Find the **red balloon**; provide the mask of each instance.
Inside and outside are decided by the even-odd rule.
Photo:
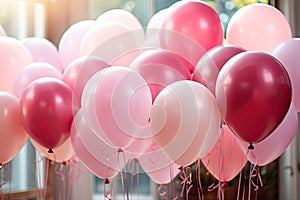
[[[49,149],[52,149],[60,145],[69,138],[71,126],[73,119],[72,100],[73,96],[72,91],[64,82],[54,78],[45,77],[36,80],[25,89],[21,98],[21,119],[25,129],[32,138],[41,145]],[[79,105],[73,105],[77,107]]]
[[[274,131],[284,118],[291,104],[291,83],[288,75],[282,64],[274,57],[268,54],[260,52],[243,52],[231,58],[222,68],[217,79],[216,88],[216,98],[225,122],[233,131],[233,132],[243,140],[249,143],[256,143],[261,141]]]

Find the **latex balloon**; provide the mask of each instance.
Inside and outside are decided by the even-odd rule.
[[[215,98],[207,88],[201,84],[193,81],[183,80],[170,84],[159,93],[153,104],[150,115],[150,123],[152,132],[156,142],[170,158],[175,163],[182,166],[187,166],[195,162],[198,158],[202,158],[214,145],[217,139],[221,122],[221,117]]]
[[[292,101],[296,108],[297,112],[299,112],[300,110],[300,69],[299,67],[300,63],[300,59],[297,53],[300,49],[300,39],[298,38],[293,38],[285,41],[280,44],[273,50],[271,54],[279,60],[287,71],[291,81],[292,87]]]
[[[291,101],[291,83],[287,73],[283,66],[277,59],[270,55],[262,52],[244,52],[238,54],[230,59],[222,68],[217,79],[216,88],[216,98],[225,122],[238,137],[249,143],[256,143],[261,141],[274,131],[279,124],[281,123],[289,108]]]
[[[69,138],[71,126],[73,118],[73,107],[79,107],[71,101],[73,98],[71,89],[63,82],[57,79],[46,77],[35,80],[29,85],[23,93],[20,101],[21,117],[24,127],[30,136],[32,138],[41,145],[50,150],[60,145]]]
[[[233,44],[244,48],[247,50],[252,50],[261,51],[269,53],[278,45],[282,42],[292,37],[291,28],[288,21],[284,15],[284,14],[274,7],[266,4],[257,3],[245,6],[237,11],[231,18],[228,24],[226,38],[229,44]]]
[[[17,98],[13,95],[9,93],[0,91],[0,138],[1,136],[0,145],[0,165],[4,164],[12,160],[25,144],[27,140],[28,136],[26,132],[23,127],[19,114],[19,102]]]

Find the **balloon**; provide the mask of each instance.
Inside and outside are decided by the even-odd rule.
[[[150,120],[151,129],[156,142],[170,158],[175,163],[182,166],[187,166],[195,162],[198,158],[202,158],[212,148],[218,138],[221,121],[221,117],[215,98],[207,88],[201,84],[193,81],[185,80],[181,80],[173,83],[169,85],[160,92],[156,98],[151,109]]]
[[[23,92],[30,83],[39,78],[46,77],[51,77],[56,78],[61,80],[62,79],[62,75],[59,70],[52,65],[44,62],[33,62],[25,67],[20,73],[16,79],[14,84],[14,88],[13,90],[14,94],[18,97],[21,97]]]
[[[201,83],[204,80],[207,85],[208,89],[214,94],[215,94],[215,86],[218,74],[221,69],[226,62],[232,57],[237,54],[245,51],[245,50],[237,46],[231,45],[221,45],[223,46],[218,46],[211,49],[204,54],[200,59],[195,68],[193,75],[193,80]]]
[[[32,138],[41,145],[50,150],[60,145],[69,138],[71,126],[73,118],[73,107],[79,107],[72,103],[72,91],[65,83],[57,79],[48,77],[44,77],[36,80],[29,85],[23,93],[21,100],[21,118],[25,129],[31,138]]]
[[[239,144],[239,140],[229,128],[225,125],[223,125],[223,129],[220,132],[217,142],[212,149],[205,157],[201,159],[204,165],[209,172],[217,179],[222,182],[229,182],[243,169],[247,162],[246,153],[242,151]]]
[[[279,60],[287,71],[289,75],[291,81],[292,87],[292,101],[296,108],[297,112],[299,112],[300,110],[300,87],[299,89],[300,83],[300,58],[298,54],[298,52],[300,49],[300,39],[298,38],[293,38],[285,41],[280,44],[273,50],[271,54]]]
[[[28,136],[22,125],[21,120],[19,116],[19,103],[17,97],[9,93],[5,92],[0,92],[0,138],[1,136],[0,145],[0,165],[8,162],[14,158],[24,145],[26,143]]]
[[[79,110],[75,116],[72,126],[71,131],[71,140],[72,144],[75,154],[82,163],[96,175],[100,178],[109,179],[115,177],[122,169],[126,164],[128,158],[121,156],[117,155],[121,153],[117,149],[109,146],[99,139],[89,127],[83,115],[82,110]]]
[[[2,25],[0,23],[0,36],[7,36],[6,32]]]
[[[96,23],[96,21],[94,20],[82,20],[70,26],[63,34],[59,43],[58,51],[61,59],[63,69],[67,68],[68,65],[74,60],[79,57],[80,57],[80,48],[81,42],[83,38],[87,31],[91,29]]]
[[[289,24],[283,13],[274,7],[266,4],[257,3],[245,6],[237,11],[231,18],[228,24],[226,38],[229,44],[233,44],[244,48],[247,50],[254,50],[261,51],[269,53],[278,45],[285,40],[290,39],[292,35],[291,29]]]
[[[141,54],[131,63],[130,68],[137,72],[145,79],[149,86],[151,90],[152,96],[153,101],[160,91],[166,86],[176,81],[190,79],[190,74],[186,64],[184,62],[178,55],[172,52],[166,50],[158,49],[155,49],[146,51]]]
[[[174,44],[179,42],[177,36],[173,32],[178,32],[183,34],[196,41],[198,45],[202,47],[206,50],[208,50],[214,47],[222,44],[223,38],[223,30],[221,22],[219,16],[213,8],[206,3],[199,1],[200,2],[192,1],[188,1],[180,3],[176,6],[171,7],[170,10],[164,20],[162,25],[162,29],[170,30],[170,32],[161,32],[161,37],[162,47],[169,49],[168,47]],[[184,46],[186,44],[180,44]]]
[[[93,56],[83,56],[76,59],[70,63],[70,64],[65,70],[63,74],[63,81],[68,84],[73,91],[79,102],[80,105],[81,103],[81,99],[83,90],[88,80],[97,72],[109,66],[106,62],[104,62],[101,58]]]
[[[32,60],[29,52],[17,39],[9,37],[0,37],[0,56],[1,54],[0,61],[0,89],[1,91],[5,91],[11,93],[13,92],[13,86],[16,79],[18,75],[26,66],[32,62]]]
[[[151,106],[151,92],[145,80],[137,73],[126,67],[117,66],[113,66],[104,69],[96,73],[87,83],[83,92],[81,101],[84,115],[91,129],[101,138],[109,142],[113,146],[123,148],[127,146],[134,141],[137,136],[141,134],[144,128],[149,124],[148,120]]]
[[[242,52],[238,54],[225,63],[218,76],[216,86],[216,98],[225,122],[239,138],[249,143],[256,143],[261,141],[274,131],[275,128],[280,124],[287,112],[291,102],[291,84],[287,72],[279,61],[271,55],[261,52],[250,52]]]
[[[260,142],[255,144],[253,150],[247,154],[248,160],[252,163],[261,166],[267,165],[279,157],[287,148],[290,143],[291,143],[297,132],[298,126],[298,118],[296,110],[294,105],[291,105],[287,114],[281,124],[273,131],[271,135],[270,135]],[[240,142],[241,148],[247,152],[248,144],[244,142]]]
[[[44,147],[37,142],[30,138],[31,143],[32,143],[36,150],[37,150],[43,155],[54,162],[63,163],[71,159],[74,155],[74,151],[71,143],[71,139],[69,138],[62,144],[59,146],[53,149],[53,153],[49,153],[47,148]]]
[[[48,40],[44,38],[32,37],[27,37],[29,38],[22,39],[21,42],[29,51],[31,54],[33,62],[37,62],[39,61],[48,63],[56,67],[59,71],[63,71],[60,58],[58,51],[56,47],[53,43]]]

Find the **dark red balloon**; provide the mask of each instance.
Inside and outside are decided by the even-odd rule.
[[[70,131],[73,118],[72,100],[73,96],[72,91],[63,81],[47,77],[38,79],[28,86],[22,95],[20,103],[21,109],[21,118],[25,129],[32,138],[41,145],[49,149],[52,149],[62,144],[70,135]],[[78,107],[78,104],[73,106]]]
[[[235,134],[243,140],[250,143],[256,143],[261,141],[274,131],[284,118],[291,104],[291,83],[288,74],[280,62],[275,58],[268,54],[260,52],[243,52],[231,58],[222,68],[217,79],[216,88],[216,98],[225,122],[232,129]]]

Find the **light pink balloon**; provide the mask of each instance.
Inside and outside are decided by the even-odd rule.
[[[278,45],[285,40],[290,39],[292,36],[291,28],[288,21],[283,14],[279,10],[272,6],[259,3],[248,5],[240,9],[233,15],[228,24],[226,38],[229,44],[233,44],[244,48],[247,50],[252,50],[261,51],[269,53]]]
[[[100,178],[105,179],[109,179],[115,177],[126,164],[127,160],[123,160],[123,155],[119,159],[118,153],[116,148],[112,148],[99,139],[89,127],[83,115],[81,110],[79,110],[75,117],[72,125],[71,134],[71,140],[72,144],[75,154],[82,163],[96,175]]]
[[[56,67],[58,70],[62,72],[63,70],[60,58],[60,56],[56,47],[53,43],[48,40],[44,38],[34,37],[29,37],[22,40],[21,41],[22,44],[30,51],[32,58],[33,62],[37,62],[39,61],[48,63]]]
[[[204,165],[209,172],[217,179],[222,182],[227,182],[233,179],[244,167],[247,162],[246,152],[242,151],[239,144],[239,140],[229,128],[225,124],[220,132],[217,142],[209,153],[205,157],[201,159]]]
[[[102,139],[109,141],[110,145],[121,148],[127,147],[131,143],[141,134],[143,130],[149,123],[149,116],[151,105],[151,92],[145,80],[137,73],[126,67],[117,66],[113,66],[104,69],[98,72],[89,80],[84,89],[81,101],[84,114],[92,130]]]
[[[298,119],[297,112],[294,105],[292,103],[287,113],[287,114],[281,124],[265,139],[258,143],[254,144],[254,150],[248,151],[248,160],[252,163],[261,166],[267,165],[276,159],[282,154],[283,154],[287,147],[291,143],[297,132],[298,126]],[[240,142],[242,149],[246,152],[250,143]]]
[[[13,95],[9,93],[0,91],[0,138],[1,136],[0,143],[0,165],[8,162],[14,158],[24,145],[26,143],[28,136],[26,132],[23,127],[21,120],[19,116],[19,102],[17,98]]]
[[[187,80],[181,80],[173,83],[164,88],[157,96],[153,104],[150,115],[151,120],[150,120],[152,132],[157,143],[169,157],[173,161],[178,165],[187,166],[191,164],[208,153],[216,142],[219,132],[221,121],[221,116],[215,99],[211,92],[206,87],[199,83]]]
[[[69,65],[65,70],[63,74],[63,81],[68,84],[73,91],[79,102],[81,105],[81,99],[83,90],[88,80],[97,72],[109,66],[106,62],[104,62],[101,58],[93,56],[81,56],[83,57],[79,57],[72,61]]]
[[[58,50],[61,58],[62,64],[62,68],[64,69],[74,60],[80,56],[80,48],[81,42],[83,38],[87,31],[93,27],[96,23],[96,21],[94,20],[82,20],[70,26],[64,33],[60,40]]]
[[[0,36],[7,36],[6,32],[2,25],[0,23]]]
[[[62,79],[62,75],[60,71],[52,65],[44,62],[34,62],[28,65],[27,66],[27,67],[22,70],[16,79],[15,83],[14,84],[14,88],[13,92],[17,97],[21,97],[23,92],[29,84],[38,79],[44,77],[52,77],[60,80]]]
[[[13,91],[14,82],[15,82],[17,77],[22,70],[29,64],[33,61],[32,60],[30,53],[17,39],[9,37],[0,37],[0,90],[12,93]]]

